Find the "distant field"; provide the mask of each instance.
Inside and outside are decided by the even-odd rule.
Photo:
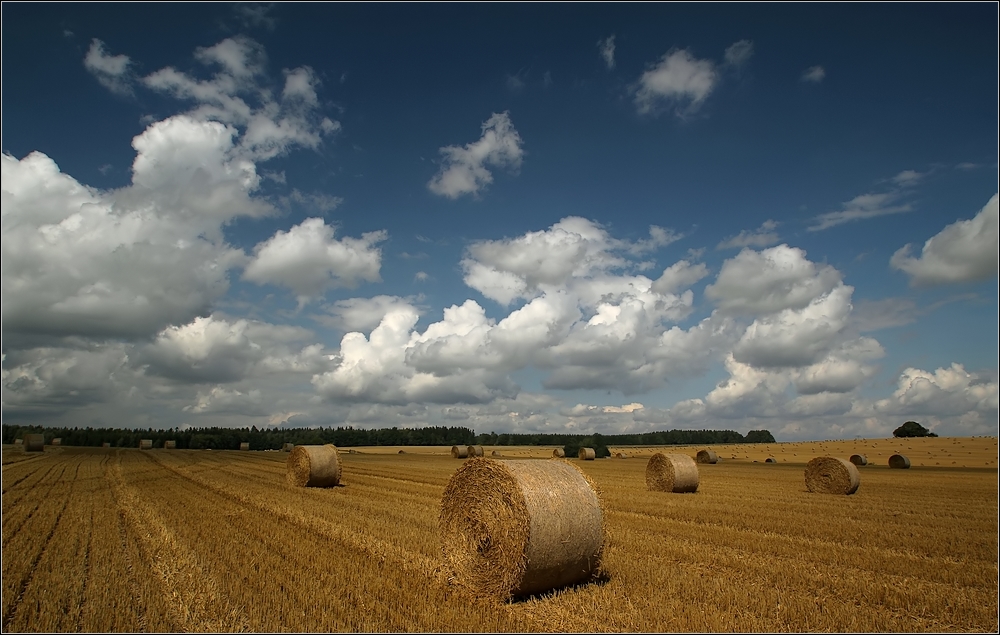
[[[944,438],[711,446],[723,461],[699,467],[700,485],[696,494],[647,493],[643,470],[654,448],[611,448],[634,458],[574,461],[601,489],[609,537],[603,581],[499,606],[471,599],[450,582],[442,567],[436,519],[444,486],[461,461],[450,458],[450,447],[342,449],[343,486],[329,489],[295,489],[284,482],[286,452],[48,448],[38,455],[5,445],[2,455],[2,626],[4,631],[503,632],[997,631],[998,627],[998,503],[997,438]],[[865,453],[872,465],[860,468],[861,486],[853,496],[809,494],[802,477],[806,461],[817,455],[846,456]],[[508,458],[549,457],[553,447],[485,447]],[[888,469],[888,456],[899,451],[911,458],[911,470]],[[665,449],[694,455],[704,445]]]

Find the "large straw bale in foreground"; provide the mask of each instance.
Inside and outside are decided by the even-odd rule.
[[[454,445],[451,449],[451,454],[453,458],[468,458],[469,447],[465,445]]]
[[[675,454],[655,453],[647,463],[646,478],[647,490],[656,491],[680,493],[696,492],[699,484],[699,475],[697,465],[690,456],[682,454]]]
[[[445,560],[459,582],[476,594],[501,600],[538,593],[592,579],[598,575],[605,538],[601,503],[595,487],[577,467],[563,460],[498,460],[473,458],[461,466],[450,479],[443,494],[439,521]]]
[[[565,452],[563,448],[555,448],[554,450],[553,448],[552,456],[555,458],[564,458],[565,456]]]
[[[868,462],[866,455],[860,454],[852,454],[849,459],[851,463],[857,466],[866,466]]]
[[[704,449],[697,452],[697,462],[705,464],[716,464],[718,461],[718,457],[715,451],[708,449]]]
[[[468,446],[468,457],[480,457],[484,456],[484,450],[483,446],[477,445]]]
[[[805,470],[805,479],[807,488],[810,492],[849,495],[857,491],[860,484],[860,475],[855,465],[844,459],[833,457],[816,457],[809,461]]]
[[[152,449],[153,445],[152,439],[141,439],[139,443],[139,449]]]
[[[889,457],[888,464],[890,468],[899,469],[909,469],[911,465],[910,460],[905,455],[899,454],[895,454]]]
[[[291,450],[286,463],[286,478],[289,483],[298,487],[332,487],[339,484],[342,474],[342,467],[337,449],[332,443],[323,445],[297,445]]]
[[[579,459],[586,460],[595,460],[596,456],[596,452],[594,448],[580,448],[578,455]]]
[[[24,437],[24,452],[44,452],[44,434],[26,434]]]

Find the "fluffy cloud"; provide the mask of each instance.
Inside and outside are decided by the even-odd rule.
[[[756,247],[760,248],[771,246],[780,241],[778,234],[774,231],[777,227],[778,223],[769,219],[763,223],[757,230],[743,230],[738,235],[725,240],[719,243],[716,248],[719,250],[733,248]]]
[[[909,274],[911,286],[926,286],[938,284],[970,282],[988,279],[996,276],[998,271],[998,197],[995,193],[973,219],[957,221],[926,241],[919,257],[911,257],[909,244],[896,251],[890,261],[891,267]]]
[[[101,347],[71,348],[59,347],[43,347],[27,351],[10,351],[4,355],[2,377],[4,414],[27,417],[49,415],[56,412],[111,400],[117,391],[116,374],[126,374],[127,355],[123,344]]]
[[[707,59],[697,59],[686,49],[671,51],[664,55],[659,62],[646,70],[638,80],[634,100],[639,114],[653,113],[666,105],[676,105],[678,114],[696,111],[713,90],[718,82],[718,75],[713,62]]]
[[[692,285],[708,275],[708,268],[702,263],[693,264],[686,260],[681,260],[664,270],[660,278],[653,283],[651,290],[656,293],[667,294]]]
[[[726,260],[715,282],[705,288],[706,296],[715,301],[718,307],[727,312],[753,315],[774,313],[788,309],[802,309],[821,296],[828,293],[841,284],[840,274],[834,268],[824,265],[819,267],[807,259],[805,251],[782,244],[759,252],[744,248],[735,258]]]
[[[724,55],[725,63],[730,66],[737,68],[742,67],[749,59],[753,53],[753,43],[749,40],[740,40],[727,48]]]
[[[515,171],[520,168],[524,153],[520,136],[510,120],[509,112],[500,113],[494,113],[482,126],[482,136],[478,141],[461,146],[447,146],[439,149],[445,160],[439,171],[427,184],[431,192],[454,200],[465,194],[477,195],[494,180],[487,166],[498,168],[508,168]]]
[[[615,68],[615,35],[612,35],[605,39],[599,40],[597,44],[601,57],[605,63],[606,67],[610,70]]]
[[[129,96],[133,95],[132,83],[134,79],[131,69],[132,63],[128,56],[124,55],[113,56],[106,53],[104,42],[95,38],[92,42],[84,59],[84,67],[96,77],[99,82],[106,88],[117,94]]]
[[[825,77],[826,73],[823,67],[817,65],[809,68],[804,71],[801,76],[801,81],[813,83],[820,83]]]
[[[317,316],[316,320],[345,332],[369,332],[377,326],[389,311],[411,307],[411,301],[397,296],[378,295],[371,298],[354,298],[337,301],[329,309],[330,316]]]
[[[808,231],[820,231],[846,223],[888,215],[912,212],[912,206],[908,204],[897,204],[901,193],[898,189],[889,192],[879,193],[868,193],[858,196],[843,204],[843,210],[825,213],[817,216],[814,220],[814,224],[807,228]]]
[[[254,257],[246,267],[242,278],[260,284],[275,284],[289,287],[297,294],[301,302],[319,295],[331,288],[341,287],[354,288],[362,281],[380,282],[381,250],[375,246],[388,236],[384,231],[364,233],[360,239],[346,237],[338,241],[334,237],[335,229],[319,218],[310,218],[286,231],[277,231],[274,236],[254,248]]]

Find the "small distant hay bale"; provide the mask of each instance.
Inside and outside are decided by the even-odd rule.
[[[502,600],[535,594],[591,580],[598,576],[605,540],[602,505],[595,487],[579,468],[565,461],[528,459],[497,461],[473,458],[461,466],[451,477],[442,497],[439,525],[445,561],[458,582],[477,595]]]
[[[451,454],[453,458],[468,458],[469,454],[469,447],[465,445],[454,445],[451,449]]]
[[[857,466],[865,466],[869,463],[866,455],[860,454],[852,454],[849,459],[851,463]]]
[[[356,450],[352,448],[353,449],[349,449],[348,452],[350,454],[356,454],[357,452]]]
[[[552,456],[555,458],[564,458],[565,456],[565,452],[563,448],[555,448],[554,450],[553,448]]]
[[[596,456],[596,451],[592,448],[580,448],[578,455],[579,459],[584,460],[595,460]]]
[[[630,456],[622,452],[617,452],[619,453],[616,453],[615,457],[619,459],[626,459]]]
[[[405,454],[405,451],[401,449],[399,450],[398,450],[397,454]]]
[[[475,445],[471,446],[468,446],[468,457],[484,457],[484,450],[483,446],[479,445]]]
[[[22,446],[23,444],[23,439],[15,439],[14,444],[16,446]]]
[[[849,495],[856,492],[860,484],[860,475],[855,465],[849,461],[834,457],[816,457],[809,461],[805,470],[805,479],[807,488],[810,492],[819,493]]]
[[[24,452],[44,452],[44,434],[26,434],[24,437]]]
[[[249,451],[250,447],[250,446],[249,442],[241,442],[239,448],[240,451]]]
[[[176,440],[167,440],[165,441],[164,442],[164,449],[176,449],[177,445],[177,444]]]
[[[909,458],[901,454],[895,454],[889,457],[888,463],[889,467],[895,469],[909,469],[911,465]]]
[[[62,438],[53,438],[51,444],[53,446],[61,446],[62,442]]]
[[[339,484],[342,474],[342,468],[337,448],[332,443],[323,445],[297,445],[290,453],[286,463],[286,479],[292,485],[298,487],[332,487]]]
[[[295,446],[295,443],[285,442],[282,447],[282,451],[290,452]]]
[[[503,456],[502,455],[499,451],[495,450],[494,450],[491,452],[491,456],[495,458]]]
[[[699,484],[699,476],[697,464],[694,459],[687,455],[671,453],[667,454],[658,452],[653,455],[647,464],[645,479],[648,491],[656,491],[678,493],[695,493]]]
[[[705,464],[716,464],[718,461],[718,457],[715,451],[707,449],[697,451],[697,462]]]
[[[765,459],[765,463],[776,463],[776,459],[772,457],[769,457]]]
[[[102,444],[102,448],[110,448],[111,446],[110,442],[103,442]]]
[[[153,445],[152,439],[141,439],[139,443],[139,449],[143,450],[148,449],[152,449]]]

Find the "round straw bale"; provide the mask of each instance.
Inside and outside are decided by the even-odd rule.
[[[714,450],[709,449],[705,449],[697,451],[697,462],[699,463],[712,464],[716,464],[718,461],[718,457]]]
[[[492,457],[500,457],[502,456],[500,452],[496,450],[493,450],[491,454]]]
[[[809,461],[805,470],[805,479],[807,488],[810,492],[848,495],[856,492],[860,484],[860,475],[855,465],[844,459],[833,457],[816,457]]]
[[[852,454],[849,459],[851,463],[857,466],[863,466],[867,465],[868,461],[866,456],[862,454]]]
[[[596,456],[596,451],[592,448],[580,448],[578,456],[580,460],[595,460]]]
[[[24,451],[29,452],[44,452],[44,434],[26,434],[24,437]]]
[[[564,458],[565,456],[565,452],[563,448],[555,448],[554,450],[553,448],[552,456],[555,458]]]
[[[102,444],[102,448],[110,448],[111,446],[110,442],[103,442]]]
[[[295,447],[295,443],[286,442],[284,444],[283,442],[282,450],[288,452],[286,451],[290,451]]]
[[[501,600],[534,594],[592,579],[598,575],[605,538],[601,501],[594,486],[579,468],[563,460],[514,460],[496,461],[474,458],[455,471],[446,487],[442,498],[439,524],[445,560],[458,581],[476,594]]]
[[[401,449],[396,453],[399,454],[405,454],[405,451]]]
[[[356,452],[356,450],[352,448],[353,449],[349,449],[348,452],[350,454],[355,454]]]
[[[467,458],[469,448],[465,445],[454,445],[451,449],[451,454],[453,458]]]
[[[615,456],[619,459],[626,459],[630,456],[622,452],[618,452]]]
[[[141,439],[139,443],[139,449],[152,449],[152,445],[153,443],[151,439]]]
[[[695,492],[699,484],[699,476],[697,464],[690,456],[682,454],[675,454],[655,453],[647,463],[646,474],[646,482],[648,491],[657,491],[678,493]]]
[[[15,445],[19,446],[23,445],[23,439],[15,439],[14,444]]]
[[[53,438],[51,444],[53,446],[61,446],[62,442],[62,438]]]
[[[890,468],[899,469],[908,469],[911,465],[910,460],[905,455],[899,454],[895,454],[889,457],[888,464]]]
[[[342,467],[340,462],[337,448],[332,444],[323,445],[298,445],[292,449],[286,462],[286,479],[290,484],[300,487],[330,487],[338,485],[342,474]]]
[[[479,445],[475,445],[471,446],[468,446],[468,457],[480,457],[484,456],[484,450],[483,446]]]
[[[769,457],[765,459],[765,463],[776,463],[776,461],[773,457]]]
[[[249,442],[241,442],[239,448],[239,450],[244,451],[249,451],[250,447],[250,446]]]
[[[165,440],[164,443],[164,449],[176,449],[177,445],[177,444],[176,440]]]

